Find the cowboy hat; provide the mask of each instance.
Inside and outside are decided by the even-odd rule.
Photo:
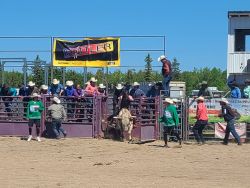
[[[73,81],[66,81],[66,86],[73,86],[74,85]]]
[[[164,102],[166,103],[173,104],[173,100],[169,98],[165,98]]]
[[[196,101],[204,101],[204,97],[201,96],[197,98]]]
[[[107,87],[105,85],[101,83],[101,85],[100,83],[98,87],[102,89],[105,89]]]
[[[229,104],[228,100],[226,98],[222,98],[218,101],[226,104]]]
[[[175,98],[171,100],[175,103],[180,102],[180,100],[179,100]]]
[[[116,88],[119,90],[123,89],[123,88],[122,84],[118,83],[120,84],[117,84]]]
[[[58,104],[62,103],[61,102],[59,98],[55,97],[53,97],[53,101],[57,103]]]
[[[41,85],[41,89],[46,90],[48,90],[48,86],[46,85]]]
[[[52,83],[55,85],[59,84],[61,82],[59,80],[55,79],[53,79]]]
[[[38,93],[34,93],[33,92],[32,97],[40,97],[42,96],[38,95]]]
[[[28,86],[32,86],[30,87],[35,86],[35,83],[33,81],[29,81],[28,84]]]
[[[165,55],[161,55],[158,59],[158,63],[159,62],[164,59],[166,59],[166,56]]]
[[[135,82],[134,81],[133,86],[139,86],[141,85],[137,82]]]
[[[85,84],[85,85],[89,85],[90,83],[88,80]]]
[[[96,80],[95,77],[92,77],[90,80],[90,82],[97,82],[97,78]]]

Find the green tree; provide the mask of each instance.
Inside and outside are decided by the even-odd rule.
[[[180,67],[179,69],[180,64],[177,60],[177,58],[174,58],[172,62],[172,75],[173,79],[171,80],[175,81],[179,81],[181,76],[181,72]]]
[[[145,81],[149,82],[152,81],[152,67],[151,62],[153,62],[153,60],[150,56],[150,54],[149,54],[145,57],[144,61],[146,62],[145,69]]]
[[[33,65],[31,69],[32,71],[30,79],[32,79],[32,81],[36,83],[37,86],[39,86],[43,84],[44,82],[44,69],[42,65],[42,61],[39,56],[40,55],[37,55],[35,60],[33,61]]]

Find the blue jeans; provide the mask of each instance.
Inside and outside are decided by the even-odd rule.
[[[227,122],[227,126],[225,132],[224,143],[227,144],[228,142],[228,140],[230,132],[231,132],[234,137],[239,145],[240,143],[240,138],[238,134],[235,129],[235,120],[233,119]]]
[[[61,120],[53,119],[52,122],[52,129],[58,139],[60,135],[60,131],[64,136],[66,136],[66,132],[61,126],[62,121]]]
[[[169,85],[172,78],[170,75],[167,75],[163,77],[163,81],[162,82],[164,90],[164,94],[169,97],[170,95],[170,89]]]

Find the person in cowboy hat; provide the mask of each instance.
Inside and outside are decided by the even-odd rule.
[[[176,107],[173,104],[173,103],[172,99],[168,98],[165,98],[164,102],[166,105],[165,109],[164,110],[163,115],[160,119],[160,122],[163,122],[163,135],[165,144],[164,147],[169,148],[168,143],[168,134],[172,134],[176,137],[179,142],[180,147],[182,143],[182,142],[178,132],[177,128],[179,124],[179,117],[177,113]]]
[[[26,114],[27,110],[27,106],[29,101],[31,100],[31,96],[35,93],[38,93],[39,95],[39,89],[36,87],[34,82],[33,81],[29,81],[27,85],[28,85],[28,87],[25,93],[25,96],[23,98],[23,104],[24,110],[24,114]]]
[[[32,128],[35,123],[36,127],[37,141],[41,142],[40,135],[40,130],[41,114],[44,109],[44,105],[43,104],[39,99],[41,96],[36,93],[32,93],[34,94],[31,97],[31,101],[29,101],[27,111],[27,119],[29,119],[28,125],[29,127],[29,133],[28,140],[26,141],[31,141],[32,137]]]
[[[124,86],[120,83],[118,83],[116,87],[115,85],[115,88],[113,96],[113,114],[114,116],[118,115],[119,111],[119,107],[118,102],[119,104],[119,98],[122,94],[122,93]]]
[[[246,79],[245,82],[245,86],[243,90],[244,96],[244,97],[249,99],[250,97],[250,79]]]
[[[99,94],[104,95],[106,95],[106,86],[105,85],[101,83],[100,85],[99,83],[98,90]]]
[[[65,138],[67,134],[66,132],[62,127],[62,121],[66,121],[67,116],[63,105],[60,104],[61,102],[59,98],[55,97],[53,97],[53,104],[48,107],[48,111],[49,115],[50,116],[52,121],[51,126],[52,124],[52,129],[57,139],[61,138],[60,137],[60,132],[62,133]]]
[[[213,96],[212,92],[211,91],[208,87],[208,85],[207,81],[203,81],[199,84],[200,86],[200,88],[198,93],[198,97],[203,96],[201,97],[208,98],[212,98]]]
[[[97,79],[94,78],[96,77],[92,77],[89,82],[91,83],[86,87],[85,92],[87,96],[95,96],[93,95],[99,94],[98,89],[96,85]]]
[[[161,55],[158,59],[159,62],[162,62],[162,74],[163,78],[162,85],[163,83],[164,92],[166,96],[170,96],[170,90],[169,85],[172,78],[171,73],[172,75],[172,70],[171,63],[166,57],[165,55]]]
[[[238,144],[238,145],[242,145],[240,139],[239,135],[238,134],[235,129],[235,113],[234,113],[232,108],[229,105],[229,103],[227,99],[225,98],[221,98],[219,102],[220,102],[221,108],[221,114],[219,114],[219,117],[223,117],[227,124],[225,132],[225,136],[223,142],[224,145],[226,145],[228,144],[228,140],[230,131],[236,140]]]
[[[43,84],[42,86],[41,84],[40,90],[40,94],[45,95],[49,94],[48,93],[48,86]]]
[[[73,81],[66,81],[66,87],[63,93],[64,93],[65,98],[67,103],[67,112],[68,116],[72,118],[74,115],[75,104],[74,103],[74,97],[73,99],[75,91],[75,90],[73,86],[74,85]]]
[[[56,79],[53,79],[53,80],[48,90],[49,95],[55,96],[59,97],[57,96],[61,96],[64,90],[64,88],[62,84],[60,84],[60,81]]]
[[[196,140],[198,144],[205,144],[205,141],[203,135],[203,130],[208,123],[208,118],[206,105],[204,103],[204,97],[201,96],[196,99],[197,103],[196,118],[197,120],[193,128],[193,132]]]
[[[238,86],[238,83],[234,80],[230,82],[229,81],[228,85],[231,90],[231,98],[241,98],[241,91]]]
[[[146,96],[144,92],[140,89],[140,84],[138,82],[134,82],[132,86],[134,87],[130,90],[129,94],[134,98],[139,98],[143,96]]]

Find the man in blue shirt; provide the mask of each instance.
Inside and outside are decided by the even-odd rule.
[[[231,98],[241,98],[241,92],[236,81],[232,81],[234,82],[229,82],[228,85],[230,87],[231,91]]]
[[[48,92],[50,95],[57,96],[57,97],[61,96],[63,91],[64,91],[63,85],[59,83],[61,82],[60,81],[56,79],[53,79],[53,81],[51,85],[48,90]]]

